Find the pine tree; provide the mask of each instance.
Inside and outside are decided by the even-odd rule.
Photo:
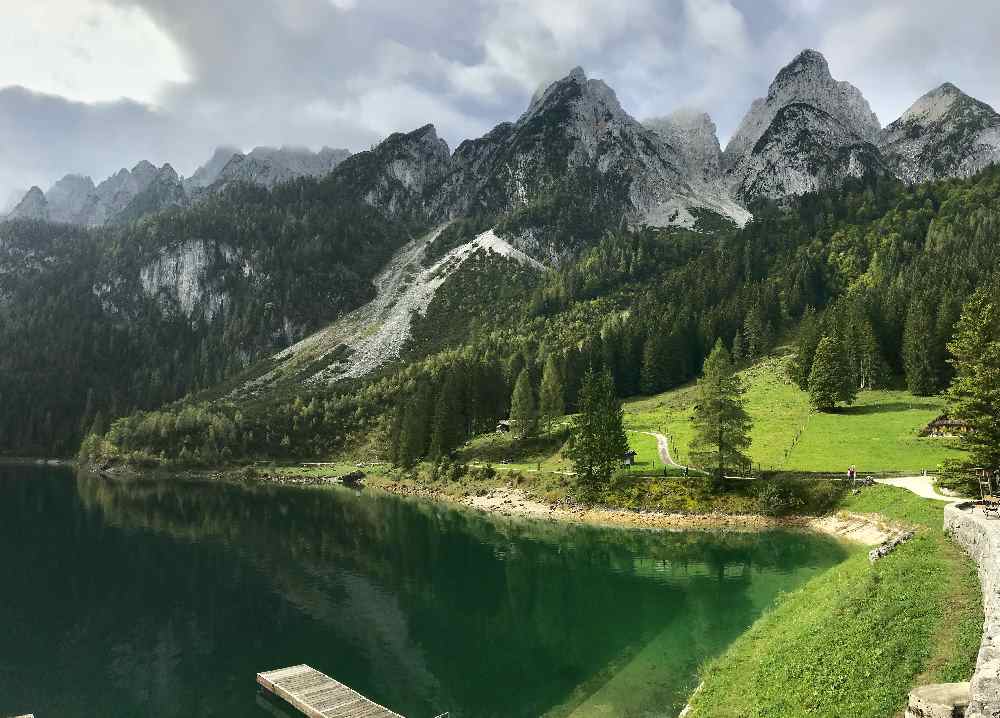
[[[726,469],[746,464],[749,460],[744,452],[751,444],[749,432],[753,423],[745,409],[744,386],[724,345],[720,338],[704,364],[703,375],[698,382],[698,400],[695,407],[693,421],[695,436],[692,446],[692,456],[697,463],[715,468],[716,481],[720,481]]]
[[[521,438],[534,435],[537,429],[538,414],[529,370],[526,366],[517,378],[511,400],[511,412],[510,417],[513,423],[513,428],[517,436]]]
[[[923,301],[915,300],[911,304],[907,313],[903,336],[903,359],[908,389],[915,395],[929,395],[935,393],[939,388],[938,378],[935,363],[935,336],[934,317],[930,314],[928,306]]]
[[[965,306],[956,328],[955,337],[948,345],[956,375],[948,392],[950,417],[966,421],[970,430],[962,434],[962,443],[969,451],[970,465],[993,468],[1000,467],[1000,423],[997,419],[1000,414],[1000,303],[997,299],[1000,294],[1000,280],[995,280],[976,291]]]
[[[579,413],[575,421],[573,432],[567,454],[573,462],[581,492],[587,498],[596,497],[602,487],[608,483],[622,463],[628,444],[624,429],[623,410],[616,396],[614,385],[610,372],[606,370],[599,375],[590,370],[584,377],[579,396]]]
[[[811,404],[821,411],[832,411],[839,402],[851,404],[856,396],[856,389],[842,345],[835,337],[824,336],[820,341],[816,351],[808,381],[808,388]]]
[[[546,429],[551,428],[551,423],[565,414],[564,385],[561,371],[554,354],[550,354],[546,360],[544,367],[540,395],[540,409],[541,415],[546,424]]]

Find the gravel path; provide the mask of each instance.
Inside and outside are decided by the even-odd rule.
[[[946,496],[941,494],[936,491],[933,485],[933,478],[929,476],[912,476],[887,479],[876,479],[877,483],[906,489],[919,496],[926,498],[952,503],[969,500],[959,496]]]

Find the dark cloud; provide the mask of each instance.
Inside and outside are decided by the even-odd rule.
[[[713,115],[725,140],[754,97],[764,94],[776,70],[805,46],[826,52],[835,76],[860,87],[884,123],[896,118],[918,95],[947,79],[988,102],[998,103],[1000,17],[993,0],[914,3],[907,0],[631,0],[615,3],[598,0],[423,0],[419,3],[396,0],[107,0],[120,8],[144,10],[180,51],[190,81],[161,89],[156,108],[127,101],[88,105],[9,88],[0,92],[0,143],[5,156],[0,168],[0,193],[36,182],[45,186],[64,172],[77,171],[100,177],[143,158],[171,162],[183,173],[190,173],[216,144],[341,146],[359,150],[391,132],[433,122],[452,146],[522,112],[534,88],[578,65],[607,81],[616,91],[625,108],[640,118],[664,113],[681,106],[701,107]]]

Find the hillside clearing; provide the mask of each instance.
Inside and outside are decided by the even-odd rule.
[[[944,399],[940,397],[918,397],[901,390],[880,390],[861,392],[854,405],[829,414],[813,411],[806,395],[786,377],[788,356],[765,359],[742,372],[747,384],[747,405],[754,422],[750,455],[755,465],[767,470],[843,473],[853,463],[861,473],[919,473],[924,470],[933,471],[944,459],[958,455],[957,442],[951,439],[919,437],[919,431],[944,411]],[[630,401],[625,404],[626,425],[630,430],[657,431],[670,436],[672,457],[682,464],[688,461],[693,432],[690,420],[697,393],[692,385],[654,396]]]

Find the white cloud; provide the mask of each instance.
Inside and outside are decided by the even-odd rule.
[[[189,81],[180,51],[142,9],[134,7],[113,7],[97,0],[33,0],[29,2],[6,3],[3,12],[0,48],[0,87],[20,85],[32,90],[87,102],[109,101],[124,97],[147,103],[155,103],[166,85]]]

